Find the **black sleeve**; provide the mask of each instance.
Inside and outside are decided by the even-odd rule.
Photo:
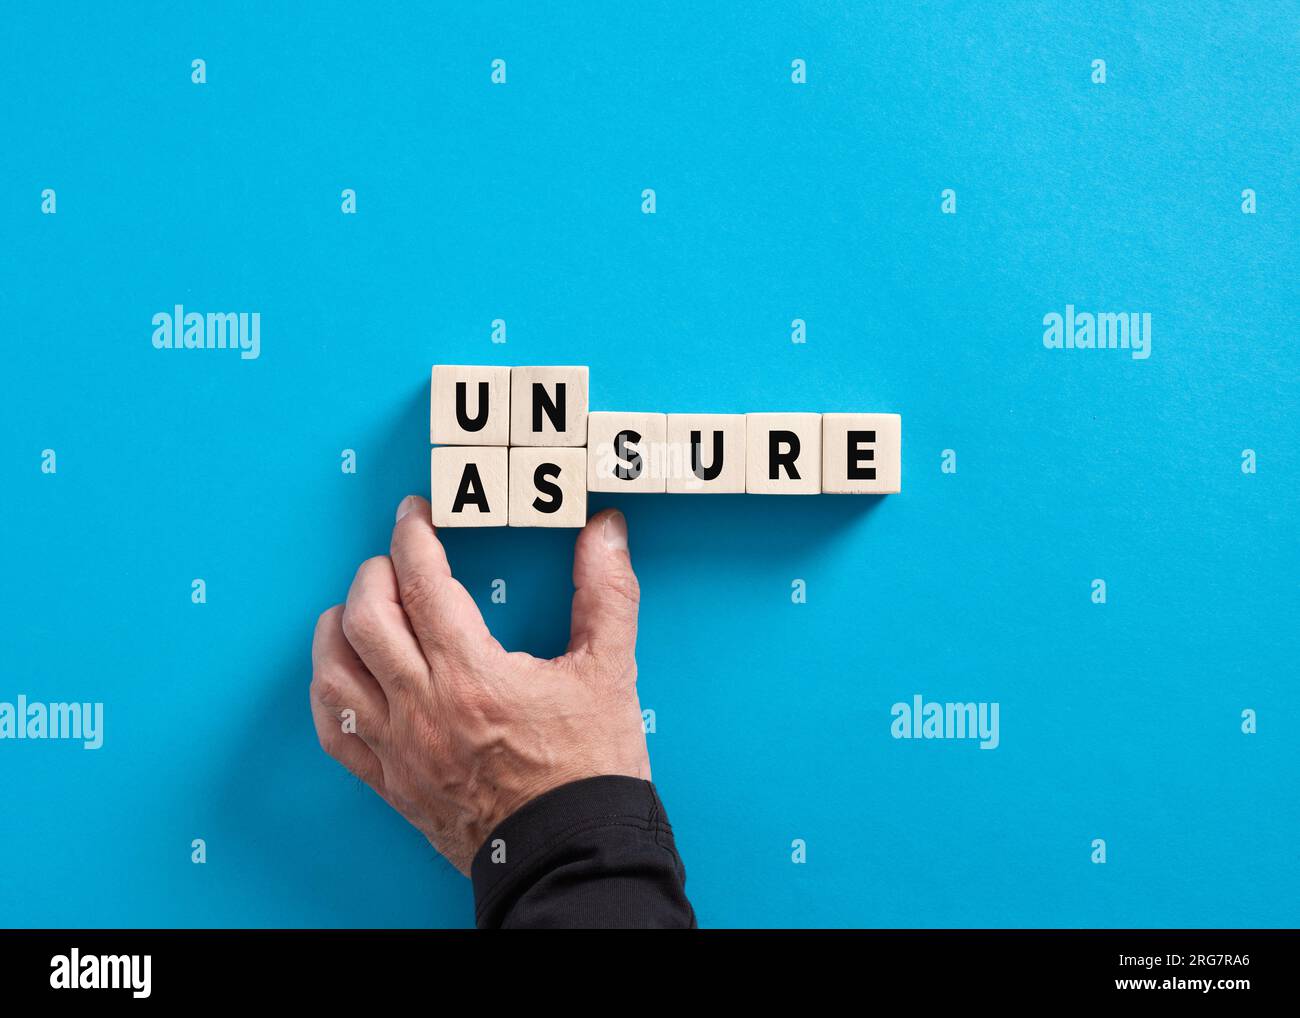
[[[651,782],[623,776],[603,776],[569,783],[534,799],[497,826],[476,855],[470,867],[476,906],[476,924],[480,929],[627,928],[695,928],[695,916],[684,892],[685,872],[662,804]]]

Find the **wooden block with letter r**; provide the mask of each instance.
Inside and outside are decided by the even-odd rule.
[[[821,415],[816,413],[751,413],[746,415],[746,451],[747,467],[746,492],[758,494],[821,494],[822,453],[821,449],[822,429]]]

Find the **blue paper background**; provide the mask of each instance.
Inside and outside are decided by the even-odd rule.
[[[1293,4],[1043,4],[292,5],[232,4],[36,5],[3,13],[0,266],[3,270],[3,542],[0,699],[104,700],[106,746],[0,741],[0,924],[414,926],[470,924],[471,889],[411,828],[318,750],[306,702],[311,627],[366,556],[384,551],[398,499],[428,489],[427,382],[431,363],[590,364],[593,409],[895,411],[904,415],[903,494],[886,498],[623,497],[644,598],[639,655],[643,704],[658,713],[651,756],[703,925],[1294,925],[1297,920],[1297,612],[1297,12]],[[555,654],[566,640],[572,531],[448,532],[451,561],[508,647]],[[152,349],[150,316],[173,306],[262,312],[262,357]],[[1001,747],[891,739],[889,706],[912,697],[1001,702]],[[1153,355],[1043,349],[1041,316],[1065,307],[1153,314]],[[958,215],[940,214],[940,190],[957,189]],[[358,215],[340,214],[341,189],[357,190]],[[508,604],[488,603],[495,577],[508,580]],[[506,86],[488,81],[495,57],[509,61]],[[207,580],[208,604],[190,604],[192,578]],[[1092,578],[1108,581],[1108,604],[1090,603]],[[1092,838],[1107,840],[1107,865],[1089,862]],[[1241,214],[1242,189],[1258,191],[1258,215]],[[1258,735],[1239,731],[1244,708],[1259,712]],[[189,862],[194,837],[207,839],[207,865]],[[790,83],[792,59],[808,61],[808,84]],[[808,321],[807,344],[790,343],[791,319]],[[358,474],[340,472],[341,449],[357,450]],[[45,187],[57,189],[57,215],[39,213]],[[507,344],[489,342],[492,319],[508,321]],[[57,450],[58,474],[40,473],[43,448]],[[792,579],[807,580],[808,604],[791,604]],[[941,450],[957,450],[958,473],[940,473]],[[194,57],[207,60],[208,84],[190,83]],[[640,213],[643,187],[657,190],[657,214]],[[1241,472],[1242,449],[1257,450],[1258,474]],[[1107,83],[1090,82],[1092,59],[1107,60]],[[808,863],[791,864],[794,838],[807,840]]]

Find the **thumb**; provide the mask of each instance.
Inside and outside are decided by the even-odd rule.
[[[639,600],[639,585],[630,561],[626,519],[619,511],[610,509],[597,514],[590,519],[577,538],[573,572],[574,592],[569,652],[586,650],[598,659],[630,660],[634,658]]]

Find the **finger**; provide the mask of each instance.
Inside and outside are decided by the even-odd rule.
[[[351,646],[390,698],[402,687],[427,679],[428,665],[401,604],[393,563],[387,556],[377,556],[362,563],[351,585],[341,619],[341,628]]]
[[[630,561],[626,520],[618,510],[605,510],[592,517],[578,537],[575,547],[573,578],[575,589],[572,606],[570,652],[589,653],[599,659],[631,665],[634,661],[639,601],[639,585]]]
[[[452,575],[445,552],[432,523],[429,502],[416,496],[408,496],[399,506],[392,538],[391,555],[402,602],[413,629],[427,656],[448,653],[467,655],[477,646],[492,642],[486,625],[472,597]]]
[[[383,767],[376,753],[365,741],[355,734],[345,734],[330,713],[313,701],[312,705],[313,719],[320,744],[326,753],[382,796],[387,798]]]
[[[368,743],[373,745],[384,741],[388,726],[389,704],[381,686],[362,661],[344,634],[342,624],[343,606],[335,606],[319,617],[313,642],[313,678],[311,692],[313,703],[331,716],[345,734],[358,734]]]
[[[345,705],[361,702],[367,694],[359,691],[365,687],[353,677],[344,677],[337,667],[337,648],[332,647],[334,637],[329,634],[341,612],[336,608],[322,615],[313,645],[314,672],[309,695],[314,725],[320,744],[327,753],[381,794],[385,794],[383,768],[373,748],[357,733],[350,733],[344,725],[344,711],[354,709]]]

